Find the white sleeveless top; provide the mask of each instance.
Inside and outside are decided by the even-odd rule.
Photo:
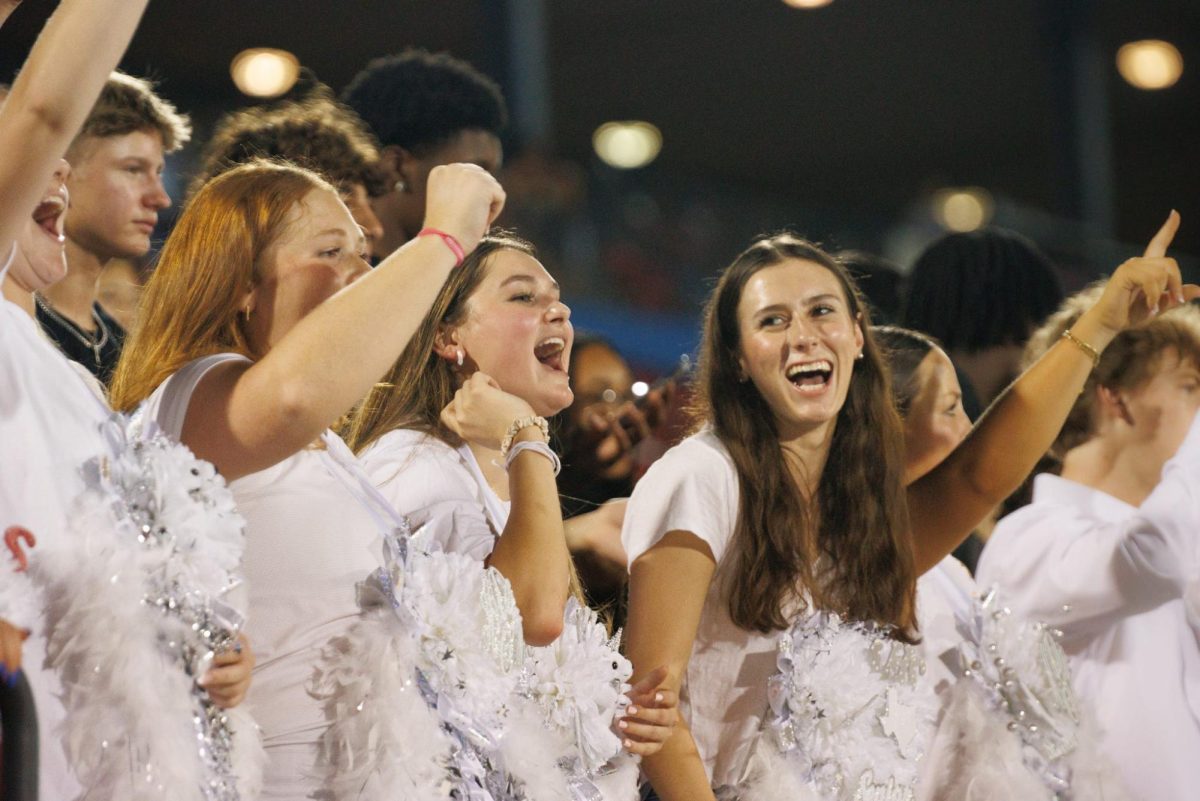
[[[273,466],[229,483],[239,510],[247,522],[244,567],[249,597],[245,630],[258,659],[246,703],[262,729],[268,756],[264,797],[289,797],[281,791],[306,794],[321,787],[313,765],[302,764],[310,757],[316,760],[316,745],[331,722],[321,701],[308,691],[324,649],[346,633],[359,616],[355,584],[367,578],[379,564],[373,549],[379,537],[373,520],[334,472],[322,449],[307,448]],[[250,361],[241,355],[226,353],[198,359],[174,374],[147,400],[159,425],[167,435],[179,439],[192,393],[208,370],[226,361]],[[295,749],[282,756],[292,746],[305,746],[298,763]]]

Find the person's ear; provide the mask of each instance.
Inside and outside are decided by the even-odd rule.
[[[1123,421],[1126,425],[1131,426],[1135,424],[1124,395],[1120,390],[1102,386],[1098,386],[1095,391],[1098,407],[1104,416]]]
[[[391,189],[401,194],[411,193],[418,187],[421,167],[417,158],[408,150],[397,145],[392,145],[384,148],[381,154],[381,166],[390,183]]]
[[[408,151],[399,145],[389,145],[379,152],[379,161],[376,167],[380,177],[389,191],[401,193],[408,192],[411,185],[404,174],[403,165],[408,157]]]
[[[459,338],[457,329],[449,326],[439,326],[435,336],[433,350],[437,356],[459,366],[463,364],[465,357],[465,352]]]
[[[237,302],[238,313],[248,323],[256,308],[257,302],[258,287],[256,286],[243,293]]]

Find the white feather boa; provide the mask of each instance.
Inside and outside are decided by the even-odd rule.
[[[18,572],[20,566],[16,559],[0,541],[0,618],[16,628],[31,631],[35,629],[39,617],[38,610],[39,605],[36,590],[26,573]]]
[[[194,681],[206,669],[215,648],[232,640],[241,616],[218,601],[235,583],[243,548],[243,524],[225,484],[209,464],[196,460],[189,450],[158,435],[141,439],[123,417],[115,416],[103,428],[112,453],[82,466],[85,490],[70,509],[67,535],[59,547],[40,553],[30,572],[46,599],[47,665],[59,673],[64,691],[66,753],[84,790],[81,799],[182,799],[186,801],[245,801],[257,796],[264,759],[256,725],[245,713],[218,710]]]
[[[399,530],[384,544],[384,567],[359,588],[364,617],[328,654],[313,691],[328,701],[332,724],[324,743],[324,757],[334,798],[340,801],[428,801],[453,797],[467,801],[571,801],[636,798],[637,765],[633,758],[617,759],[621,741],[609,728],[624,705],[630,668],[590,609],[570,605],[563,636],[553,645],[536,649],[524,648],[521,617],[506,578],[477,560],[461,554],[420,550],[406,531]]]
[[[760,735],[744,781],[726,791],[739,799],[812,798],[827,801],[913,801],[921,762],[936,719],[936,700],[930,687],[922,679],[925,667],[921,649],[887,637],[886,629],[843,620],[835,613],[819,612],[802,616],[780,639],[777,674],[767,682],[771,711]]]

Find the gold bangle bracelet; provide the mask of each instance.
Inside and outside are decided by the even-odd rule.
[[[1098,366],[1100,359],[1100,353],[1091,345],[1075,335],[1069,328],[1062,333],[1062,338],[1072,343],[1089,356],[1093,361],[1093,367]]]

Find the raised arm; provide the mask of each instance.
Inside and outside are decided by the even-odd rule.
[[[149,0],[64,0],[43,29],[0,111],[0,256],[0,260],[6,258],[11,244],[41,197],[47,181],[91,109],[110,72],[117,66]],[[9,13],[16,4],[4,3]]]
[[[511,510],[503,532],[488,558],[488,563],[508,579],[522,617],[525,641],[539,647],[553,642],[561,632],[570,583],[570,556],[567,549],[553,466],[549,459],[531,450],[520,450],[507,468]],[[477,372],[466,380],[442,414],[443,421],[463,438],[492,450],[497,449],[514,421],[532,416],[534,412],[527,402],[500,389],[496,382],[484,373]],[[516,433],[513,443],[545,441],[538,426],[527,426]]]
[[[314,309],[255,363],[237,362],[215,367],[198,385],[189,404],[181,438],[199,457],[213,462],[228,480],[270,467],[314,441],[322,431],[358,402],[395,361],[417,328],[455,264],[455,255],[438,237],[420,237],[396,251],[378,267]],[[428,177],[426,225],[452,234],[469,253],[503,206],[504,192],[490,175],[477,166],[460,164],[435,167]]]
[[[966,439],[945,461],[907,490],[918,572],[924,572],[938,563],[991,511],[1019,486],[1053,442],[1094,366],[1093,356],[1081,345],[1064,339],[1054,345],[995,401]],[[1143,257],[1128,260],[1115,271],[1099,301],[1070,328],[1073,336],[1099,353],[1122,329],[1184,301],[1185,295],[1200,293],[1200,287],[1183,288],[1177,263],[1164,255],[1179,225],[1179,214],[1174,211],[1146,249]]]
[[[666,666],[666,677],[661,686],[678,694],[691,655],[705,599],[717,565],[709,547],[701,538],[687,531],[671,531],[634,561],[630,569],[629,608],[625,639],[625,653],[634,666],[633,681],[637,681],[659,666]],[[681,720],[658,754],[643,757],[643,768],[661,801],[712,801],[714,797],[706,772],[686,721]]]

